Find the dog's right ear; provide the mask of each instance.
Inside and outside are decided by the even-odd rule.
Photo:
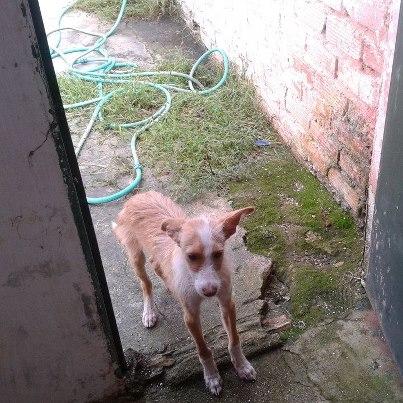
[[[255,211],[255,207],[245,207],[247,208],[242,208],[225,214],[218,219],[218,224],[222,231],[226,239],[232,236],[236,231],[236,229],[242,217],[251,214]]]
[[[179,244],[180,236],[180,232],[182,228],[182,226],[185,220],[180,218],[171,218],[164,221],[161,226],[161,230],[167,233],[168,236],[172,238],[175,242]]]

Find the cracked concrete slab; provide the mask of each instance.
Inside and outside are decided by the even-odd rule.
[[[330,401],[403,401],[403,394],[396,366],[386,344],[378,321],[372,309],[371,310],[355,311],[346,318],[323,324],[307,331],[294,343],[286,347],[286,351],[290,352],[302,360],[307,377],[320,389],[322,394]]]
[[[179,50],[185,55],[196,60],[205,50],[203,45],[195,41],[191,33],[183,21],[164,17],[156,21],[135,21],[123,19],[116,31],[108,40],[105,47],[109,55],[119,60],[131,61],[136,63],[144,69],[151,68],[166,55],[174,53]],[[61,27],[77,28],[97,34],[105,34],[113,24],[102,21],[95,16],[79,10],[71,10],[63,17]],[[73,0],[61,0],[57,2],[50,0],[39,0],[46,32],[50,32],[58,28],[59,17],[62,11],[71,4]],[[73,30],[64,30],[61,35],[63,48],[74,47],[93,43],[93,37]],[[55,57],[54,62],[55,72],[60,73],[66,70],[66,64],[60,59]],[[51,34],[49,41],[50,45],[56,44],[59,34]],[[70,62],[74,60],[77,55],[73,54],[64,56]]]
[[[396,366],[388,350],[377,321],[372,310],[363,310],[354,312],[344,319],[324,323],[305,332],[298,340],[270,353],[253,358],[252,362],[258,373],[256,382],[252,384],[240,382],[232,371],[221,371],[224,383],[223,395],[220,400],[224,402],[242,401],[249,402],[321,402],[338,401],[361,402],[403,402],[403,390]],[[143,401],[163,402],[186,401],[202,402],[215,400],[204,389],[200,379],[178,388],[159,383],[149,388]]]

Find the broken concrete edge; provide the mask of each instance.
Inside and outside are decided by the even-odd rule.
[[[199,362],[195,346],[191,344],[183,347],[179,341],[171,350],[165,350],[147,354],[142,354],[129,348],[125,352],[129,369],[126,375],[126,396],[137,398],[141,397],[149,387],[158,382],[162,381],[174,388],[186,382],[202,376],[202,368]],[[260,322],[261,318],[249,314],[239,324],[239,331],[245,356],[250,359],[270,352],[279,348],[283,348],[288,351],[293,342],[281,336],[291,327],[295,327],[299,323],[294,323],[285,315],[267,319],[265,325]],[[218,368],[224,370],[231,366],[231,362],[227,348],[227,337],[225,331],[217,326],[208,331],[205,336],[212,349]],[[326,319],[315,327],[320,328],[334,322],[339,321],[347,318],[351,312],[349,311],[337,317]],[[309,328],[300,329],[305,333]]]
[[[267,331],[274,330],[287,330],[291,328],[292,324],[291,319],[286,315],[284,314],[277,317],[271,318],[266,318],[261,321],[262,325],[267,327]]]
[[[150,354],[142,354],[130,349],[126,350],[126,355],[129,369],[126,375],[126,396],[140,397],[150,385],[157,381],[163,381],[174,387],[202,375],[202,368],[199,362],[195,347],[191,346],[181,350],[180,349]],[[244,330],[240,329],[240,334],[244,351],[246,357],[251,358],[268,352],[283,345],[283,341],[279,333],[267,331],[260,326],[254,330],[250,329],[259,325],[251,319]],[[210,341],[216,362],[220,369],[226,369],[231,363],[227,348],[227,340],[221,331],[216,334],[216,343]],[[207,335],[206,338],[211,339],[213,335]]]
[[[147,354],[140,353],[129,348],[126,353],[129,370],[126,377],[126,391],[128,395],[137,397],[141,395],[154,383],[163,381],[174,387],[179,385],[186,381],[202,376],[202,368],[199,362],[195,346],[191,343],[184,344],[182,339],[169,347]],[[266,316],[269,309],[268,300],[256,297],[242,302],[249,307],[238,320],[238,329],[245,355],[250,358],[266,353],[282,346],[287,339],[282,336],[282,332],[288,329],[293,325],[288,311],[281,310],[281,314],[276,316]],[[210,328],[205,331],[205,338],[208,344],[212,347],[215,359],[219,368],[223,369],[228,367],[231,363],[227,347],[227,335],[221,323]],[[272,263],[261,273],[262,287],[260,291],[264,294],[268,285],[272,267]]]

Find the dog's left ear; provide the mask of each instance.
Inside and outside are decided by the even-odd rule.
[[[227,239],[231,236],[236,232],[236,228],[242,218],[247,215],[251,214],[255,211],[255,207],[247,207],[245,208],[239,209],[229,213],[224,214],[223,216],[218,219],[218,225],[221,229],[224,234],[225,238]]]
[[[185,220],[180,218],[171,218],[164,221],[161,226],[161,230],[163,231],[177,243],[179,244],[180,238],[180,234],[182,227],[183,224]]]

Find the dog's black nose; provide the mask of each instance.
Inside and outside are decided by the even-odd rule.
[[[203,287],[202,290],[203,294],[207,297],[211,297],[215,295],[217,292],[217,287],[215,286],[205,286],[207,287]]]

